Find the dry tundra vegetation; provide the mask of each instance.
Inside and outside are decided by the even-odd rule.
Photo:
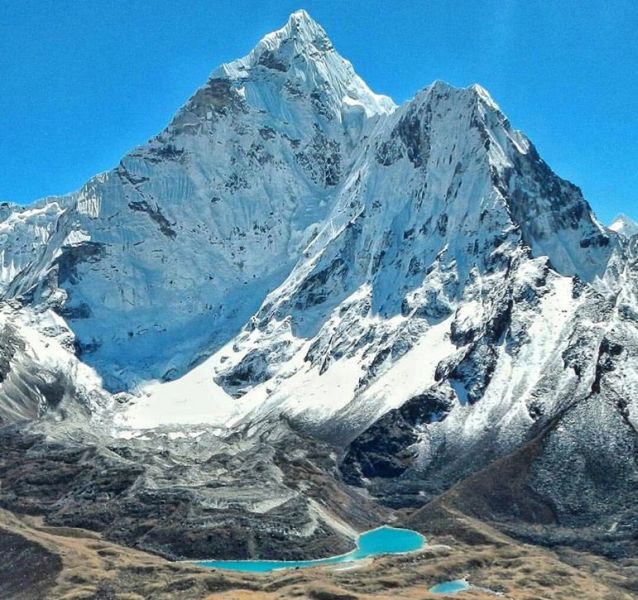
[[[475,587],[462,593],[463,600],[505,598],[513,600],[628,600],[638,597],[638,561],[612,562],[594,555],[563,548],[549,550],[515,541],[487,525],[469,517],[441,502],[404,518],[404,523],[427,534],[429,543],[423,550],[409,555],[381,557],[346,566],[284,571],[265,575],[244,575],[204,569],[184,563],[172,563],[160,557],[105,541],[99,534],[81,529],[46,526],[39,517],[17,515],[0,509],[0,546],[3,552],[0,567],[0,598],[15,600],[47,599],[84,600],[198,599],[247,600],[259,599],[270,600],[298,599],[321,600],[421,600],[444,597],[427,592],[434,583],[466,576]]]

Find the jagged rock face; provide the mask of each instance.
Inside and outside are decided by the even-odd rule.
[[[332,458],[329,475],[363,487],[390,506],[418,505],[542,435],[547,442],[527,478],[559,524],[572,528],[597,522],[606,503],[627,536],[635,529],[626,523],[628,487],[609,487],[603,474],[614,473],[630,482],[637,476],[633,459],[617,463],[635,449],[637,324],[636,237],[600,226],[577,187],[556,176],[480,85],[459,89],[437,81],[400,107],[372,92],[337,53],[321,28],[301,10],[280,30],[265,37],[248,56],[218,68],[159,135],[124,157],[116,169],[91,179],[78,193],[25,208],[0,205],[1,282],[9,321],[0,350],[0,416],[13,422],[59,406],[41,382],[26,378],[26,359],[41,360],[35,351],[51,341],[47,373],[67,391],[65,406],[76,406],[73,423],[80,427],[88,412],[106,437],[114,430],[204,423],[233,430],[287,417],[296,429],[340,451],[340,475]],[[578,522],[578,488],[586,481],[591,491],[591,511]],[[550,475],[574,455],[583,458],[563,479]],[[132,393],[112,397],[103,388]],[[7,385],[9,372],[21,385]]]
[[[327,221],[283,284],[268,297],[247,329],[234,340],[233,351],[211,361],[217,382],[252,408],[250,419],[281,409],[297,416],[320,434],[342,443],[390,410],[434,386],[454,394],[458,417],[485,396],[494,373],[506,365],[513,372],[534,372],[525,360],[543,361],[542,354],[558,341],[557,330],[542,328],[541,322],[570,312],[570,275],[590,282],[602,276],[619,242],[597,223],[577,189],[555,176],[537,155],[530,143],[511,127],[483,90],[477,86],[460,91],[438,81],[377,125],[360,153]],[[500,391],[499,408],[505,412],[513,402]],[[524,431],[532,423],[524,421],[517,426]],[[534,328],[542,329],[542,336],[530,335]],[[314,400],[299,400],[309,394]]]
[[[559,272],[588,279],[601,274],[613,245],[575,188],[552,174],[525,138],[510,125],[482,87],[457,90],[438,81],[397,111],[390,99],[373,94],[336,51],[321,28],[302,11],[292,15],[285,28],[265,37],[247,57],[218,68],[159,136],[127,155],[116,169],[92,179],[76,195],[44,202],[30,210],[7,210],[4,267],[5,294],[52,307],[70,323],[81,359],[97,368],[110,390],[130,389],[144,380],[173,379],[234,338],[255,311],[258,327],[275,327],[289,315],[293,339],[284,353],[288,358],[318,332],[312,364],[320,360],[324,370],[331,355],[322,342],[332,309],[357,293],[357,314],[406,317],[412,331],[398,343],[405,353],[429,322],[449,316],[475,273],[502,270],[513,247],[526,247],[535,255],[547,255]],[[232,396],[244,366],[233,361],[215,375]],[[263,367],[238,386],[242,393],[276,375],[277,369]],[[372,369],[357,390],[375,377],[383,360],[376,352],[364,369]],[[276,363],[269,340],[256,352]],[[359,344],[362,351],[380,342],[377,335]],[[281,350],[281,339],[271,344]]]
[[[70,323],[85,361],[96,366],[115,390],[140,380],[173,376],[232,336],[256,310],[268,291],[277,285],[291,269],[312,232],[314,224],[324,220],[368,120],[393,109],[391,100],[373,94],[334,50],[320,27],[302,15],[295,15],[283,29],[266,37],[248,57],[221,67],[187,103],[159,136],[127,155],[116,169],[92,179],[76,195],[32,209],[13,212],[1,225],[6,229],[2,271],[8,297],[26,295],[54,306]]]
[[[197,428],[181,432],[156,432],[150,436],[137,436],[127,440],[102,437],[77,429],[72,436],[59,436],[50,428],[46,436],[28,429],[20,434],[13,428],[0,429],[0,476],[4,484],[0,490],[0,505],[21,512],[46,515],[47,523],[96,530],[110,539],[172,558],[278,558],[283,559],[318,558],[352,549],[357,530],[370,529],[382,521],[387,513],[335,480],[336,456],[327,446],[299,436],[283,422],[221,436]]]
[[[0,291],[4,293],[10,285],[12,281],[26,270],[32,262],[37,261],[46,250],[46,245],[55,232],[56,223],[66,204],[62,199],[53,198],[44,200],[29,207],[24,207],[4,202],[0,204]]]
[[[638,319],[634,308],[638,286],[635,243],[626,247],[622,271],[614,273],[618,286],[613,296],[606,296],[582,283],[571,284],[559,295],[546,289],[540,295],[540,320],[528,327],[521,340],[520,299],[515,303],[506,332],[496,350],[502,354],[481,397],[461,410],[444,411],[434,422],[409,418],[404,410],[416,401],[427,411],[429,396],[418,398],[385,415],[352,441],[340,466],[346,480],[365,487],[384,502],[393,506],[416,506],[433,499],[454,484],[467,478],[453,493],[456,505],[480,518],[495,521],[511,533],[537,543],[570,544],[616,556],[635,555],[636,518],[633,494],[638,476],[636,415],[638,391]],[[543,356],[533,357],[531,340],[545,338]],[[385,465],[400,465],[400,469],[390,472]],[[547,288],[553,276],[549,274],[541,288]],[[516,359],[528,368],[515,368]]]
[[[96,417],[112,408],[112,398],[102,389],[100,378],[88,367],[80,362],[74,354],[74,337],[60,317],[52,313],[38,315],[27,309],[19,311],[7,304],[0,307],[0,426],[36,420],[43,417],[58,421],[88,422],[90,416]]]

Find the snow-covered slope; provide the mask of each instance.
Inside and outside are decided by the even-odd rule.
[[[32,262],[37,261],[55,231],[58,218],[66,206],[66,199],[60,198],[50,198],[41,201],[29,207],[24,207],[6,202],[0,204],[0,292],[4,292],[15,278],[25,270]]]
[[[116,169],[93,178],[79,192],[63,199],[48,199],[28,208],[3,207],[2,272],[6,299],[18,298],[45,314],[52,310],[67,320],[79,358],[97,370],[108,389],[135,392],[136,398],[115,418],[121,425],[150,426],[199,420],[222,426],[284,412],[319,430],[326,424],[347,436],[362,430],[384,414],[444,380],[453,406],[473,405],[488,392],[487,370],[523,377],[529,390],[541,376],[544,357],[556,347],[557,327],[541,327],[574,307],[568,297],[572,277],[611,290],[614,280],[604,276],[610,258],[620,247],[620,239],[596,221],[578,188],[554,175],[523,134],[513,129],[490,95],[478,84],[462,90],[436,81],[398,109],[389,98],[374,94],[335,50],[323,29],[301,10],[280,30],[268,35],[245,57],[218,68],[157,137],[126,155]],[[513,325],[527,336],[521,358],[496,348]],[[554,299],[544,313],[536,287],[541,279]],[[493,402],[506,413],[510,396],[503,392]]]
[[[547,260],[569,281],[571,274],[592,281],[603,273],[615,242],[594,219],[577,189],[553,175],[521,133],[513,131],[493,102],[479,86],[458,90],[438,81],[376,126],[354,161],[348,177],[338,189],[334,207],[285,281],[269,295],[244,330],[196,371],[206,372],[210,384],[195,387],[220,403],[219,386],[237,399],[230,414],[247,413],[250,420],[283,410],[314,426],[330,422],[332,431],[351,431],[362,427],[433,385],[440,361],[459,355],[459,346],[466,346],[457,332],[463,328],[490,329],[490,323],[510,314],[513,293],[543,275]],[[479,400],[485,385],[475,381],[468,390],[463,382],[453,386],[459,403]],[[538,359],[550,341],[536,337]],[[477,349],[460,351],[480,353],[482,346],[498,343],[498,335]],[[489,369],[498,363],[496,352],[490,350]],[[180,385],[190,386],[194,376],[187,373]],[[150,409],[153,397],[144,401]]]

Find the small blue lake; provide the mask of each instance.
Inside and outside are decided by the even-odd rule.
[[[436,585],[432,587],[429,591],[433,593],[440,594],[452,594],[460,592],[468,589],[471,587],[467,581],[463,580],[454,580],[452,581],[444,582]]]
[[[238,571],[262,573],[282,569],[301,568],[346,563],[374,556],[412,552],[421,549],[426,543],[425,537],[415,531],[385,526],[364,533],[359,536],[357,542],[357,548],[349,553],[322,559],[298,561],[237,560],[215,560],[193,561],[198,566]]]

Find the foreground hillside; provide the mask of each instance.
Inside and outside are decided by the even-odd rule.
[[[355,568],[342,571],[323,568],[249,576],[210,571],[179,563],[170,563],[158,557],[114,544],[87,530],[45,526],[39,518],[19,516],[0,510],[0,541],[4,550],[0,571],[0,597],[15,600],[33,600],[37,598],[64,598],[70,600],[106,599],[135,600],[144,598],[193,600],[209,598],[234,600],[307,598],[313,600],[377,600],[384,599],[411,600],[442,597],[427,592],[434,583],[467,575],[474,585],[492,592],[475,589],[463,593],[463,597],[474,600],[496,598],[494,591],[511,600],[574,600],[628,600],[635,597],[638,581],[627,577],[620,566],[590,555],[562,549],[555,553],[519,543],[457,512],[443,510],[429,516],[429,530],[433,531],[427,547],[414,555],[373,559]],[[40,566],[36,570],[26,565],[36,563]]]

